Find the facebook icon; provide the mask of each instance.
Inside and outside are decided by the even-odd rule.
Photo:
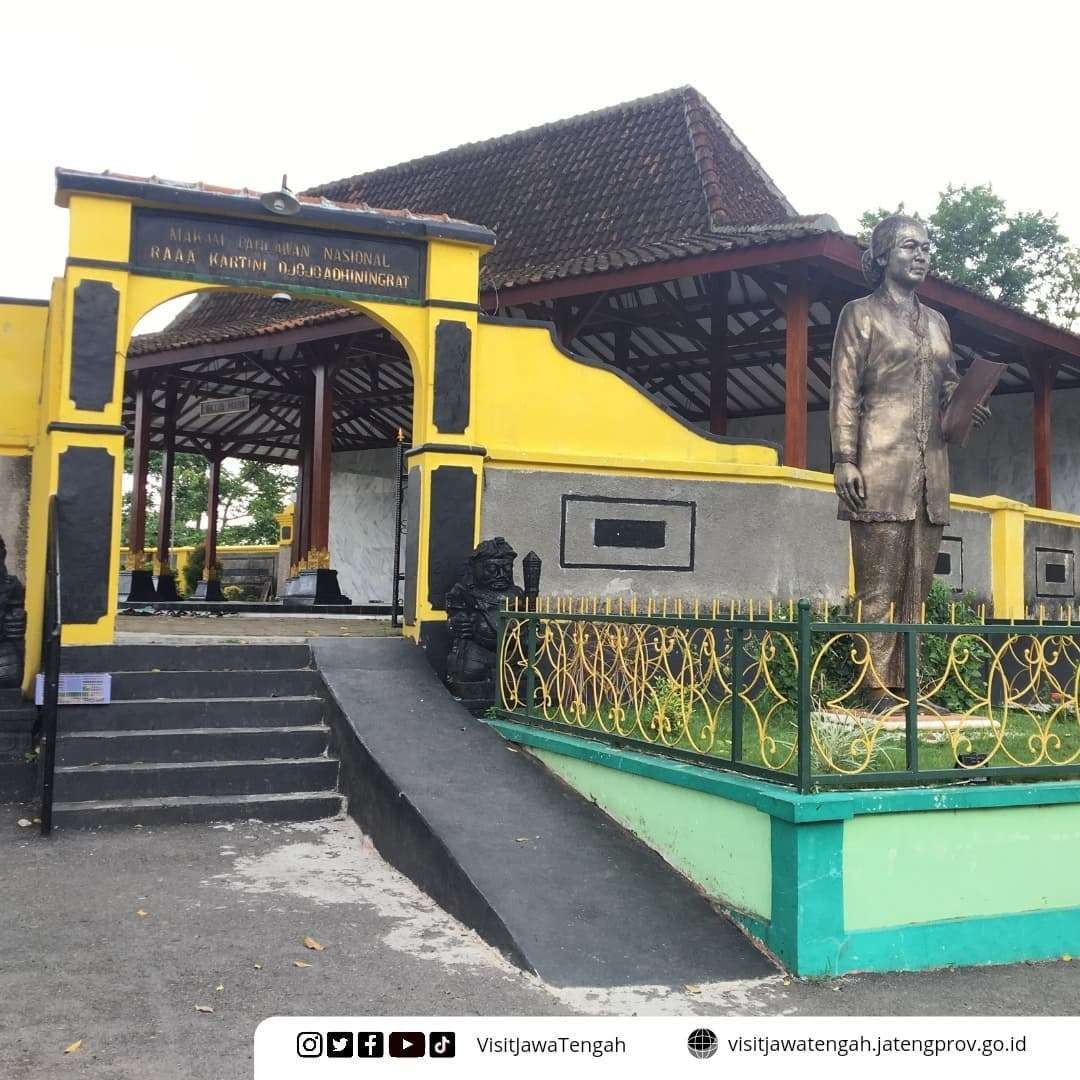
[[[356,1055],[359,1057],[380,1058],[384,1055],[384,1047],[383,1034],[379,1032],[361,1032],[357,1033]]]

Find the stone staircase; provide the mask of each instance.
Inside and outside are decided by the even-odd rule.
[[[81,828],[109,825],[226,821],[253,818],[276,821],[309,820],[336,815],[343,808],[338,788],[339,760],[330,753],[329,730],[324,722],[323,683],[307,645],[147,645],[65,647],[62,659],[63,672],[109,672],[113,675],[111,706],[63,706],[59,708],[53,818],[55,826]]]

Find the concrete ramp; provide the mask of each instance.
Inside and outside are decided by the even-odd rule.
[[[511,751],[504,739],[453,700],[434,674],[422,650],[402,639],[326,639],[312,642],[314,655],[340,715],[330,718],[338,739],[349,809],[386,858],[444,907],[521,965],[555,986],[681,985],[769,976],[777,970],[685,879],[592,804],[568,788],[525,753]]]

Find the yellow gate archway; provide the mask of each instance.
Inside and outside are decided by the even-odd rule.
[[[55,280],[45,320],[38,309],[27,333],[42,335],[41,391],[35,424],[23,416],[23,427],[35,427],[27,547],[27,685],[36,668],[41,632],[48,499],[60,493],[61,523],[78,521],[78,557],[65,558],[64,638],[74,645],[112,642],[117,605],[124,434],[121,418],[126,352],[138,320],[159,304],[198,290],[242,287],[255,291],[278,291],[353,307],[393,334],[409,356],[414,388],[412,445],[422,447],[432,441],[436,333],[450,310],[454,322],[476,333],[479,257],[495,240],[488,230],[447,219],[305,200],[285,218],[274,213],[256,193],[57,170],[57,203],[70,211],[69,250],[63,277]],[[472,441],[467,423],[460,432],[436,432],[447,452]],[[418,596],[408,634],[433,613],[426,596]],[[428,544],[417,535],[414,574],[425,574]],[[421,507],[419,532],[430,527]],[[421,471],[435,463],[419,454]],[[468,541],[475,542],[475,513]]]

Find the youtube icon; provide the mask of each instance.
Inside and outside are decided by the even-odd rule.
[[[424,1056],[426,1041],[424,1033],[420,1032],[392,1032],[389,1036],[388,1044],[389,1056],[399,1058],[415,1058]]]

